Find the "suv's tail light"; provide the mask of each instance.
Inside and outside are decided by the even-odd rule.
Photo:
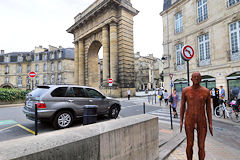
[[[34,104],[38,106],[36,107],[42,109],[46,108],[46,104],[42,102],[38,103],[36,103]]]

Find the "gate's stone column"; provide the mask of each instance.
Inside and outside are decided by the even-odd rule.
[[[102,41],[103,45],[102,43],[103,47],[103,83],[106,84],[109,77],[110,68],[108,67],[110,67],[109,60],[110,56],[109,58],[109,38],[108,27],[107,25],[103,27],[102,30],[102,39],[103,43]]]
[[[117,84],[116,83],[118,80],[118,55],[117,34],[117,24],[114,22],[113,21],[110,25],[110,76],[113,80],[113,84]]]
[[[79,52],[79,69],[78,67],[79,71],[79,85],[85,85],[85,74],[84,72],[85,68],[84,49],[84,45],[82,40],[79,40],[78,46]]]
[[[75,51],[74,56],[75,54],[74,63],[74,68],[75,66],[74,70],[74,74],[75,84],[79,84],[79,57],[78,46],[78,42],[75,42]]]

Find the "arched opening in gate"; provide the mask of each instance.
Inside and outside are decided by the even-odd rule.
[[[96,88],[101,88],[101,86],[103,82],[103,55],[102,44],[98,41],[93,41],[89,48],[88,53],[88,85],[93,87]]]

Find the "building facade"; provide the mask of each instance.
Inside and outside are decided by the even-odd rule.
[[[157,88],[162,87],[162,81],[161,77],[162,69],[162,64],[159,58],[157,58],[153,57],[153,54],[149,54],[148,56],[141,56],[139,52],[138,52],[136,53],[135,54],[135,67],[134,65],[135,73],[135,85],[137,90],[140,91],[148,89],[148,90],[152,90]]]
[[[74,84],[74,48],[66,48],[49,46],[49,49],[44,48],[40,47],[36,47],[34,51],[28,52],[18,52],[8,53],[4,54],[4,51],[1,52],[0,57],[0,87],[4,88],[11,88],[30,89],[32,86],[32,80],[34,86],[38,85],[51,84]],[[36,77],[32,79],[27,74],[32,71],[36,72]]]
[[[170,85],[171,81],[169,75],[171,72],[173,75],[173,80],[174,86],[180,94],[182,89],[187,86],[187,77],[186,62],[183,61],[180,55],[182,47],[187,44],[192,46],[195,52],[194,56],[190,62],[190,77],[192,72],[200,72],[202,76],[202,81],[201,85],[209,88],[223,86],[229,98],[232,89],[237,87],[240,88],[240,1],[236,0],[165,0],[163,10],[161,13],[163,20],[163,42],[164,54],[163,56],[166,61],[164,68],[164,86],[170,89]]]

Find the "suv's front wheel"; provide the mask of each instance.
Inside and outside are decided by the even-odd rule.
[[[73,116],[71,112],[69,111],[61,111],[57,113],[54,118],[53,123],[53,127],[56,129],[61,129],[65,128],[70,127],[73,121]]]
[[[115,104],[110,108],[109,113],[109,118],[114,118],[115,120],[118,116],[119,114],[120,109],[119,111],[119,106]]]

